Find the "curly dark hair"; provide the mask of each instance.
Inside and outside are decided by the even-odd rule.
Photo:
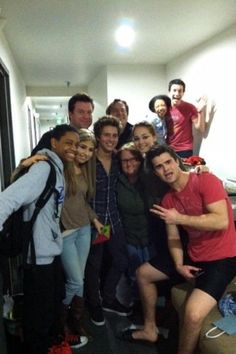
[[[94,124],[94,134],[96,139],[98,139],[101,135],[102,131],[105,126],[112,126],[117,128],[118,134],[119,135],[120,135],[122,128],[121,124],[118,118],[114,117],[110,115],[106,115],[98,119]]]

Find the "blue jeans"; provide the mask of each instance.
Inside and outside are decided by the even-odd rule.
[[[61,257],[66,276],[66,297],[63,304],[69,305],[75,295],[83,298],[84,284],[84,275],[85,267],[90,247],[91,239],[91,228],[90,224],[89,224],[82,227],[63,239],[63,249]]]

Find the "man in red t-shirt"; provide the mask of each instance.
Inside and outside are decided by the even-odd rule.
[[[174,79],[169,82],[168,88],[172,106],[170,110],[170,116],[167,122],[167,131],[168,129],[167,140],[168,144],[177,152],[180,157],[187,157],[192,156],[193,152],[193,140],[192,127],[199,131],[203,134],[205,130],[205,118],[203,113],[202,115],[202,111],[206,104],[206,97],[201,98],[198,104],[198,108],[191,104],[182,100],[185,90],[185,84],[182,80],[178,79]]]
[[[204,173],[199,175],[181,170],[179,162],[173,149],[167,146],[161,145],[150,150],[147,156],[148,161],[152,164],[154,172],[158,177],[170,186],[170,191],[164,196],[161,205],[155,204],[150,211],[165,221],[167,232],[169,249],[171,257],[162,259],[161,254],[140,267],[137,272],[137,276],[144,313],[144,328],[140,330],[124,332],[124,339],[133,340],[145,340],[153,342],[159,338],[156,329],[155,314],[157,295],[156,282],[170,279],[173,284],[184,280],[189,281],[194,281],[195,286],[186,303],[183,323],[180,335],[178,354],[192,354],[196,345],[203,321],[224,293],[226,287],[236,274],[236,234],[234,224],[232,207],[221,182],[217,177],[209,173]],[[181,226],[187,231],[188,237],[187,253],[183,248],[178,227]]]

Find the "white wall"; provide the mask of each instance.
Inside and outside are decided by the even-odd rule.
[[[203,140],[200,149],[199,155],[205,158],[207,163],[215,174],[222,178],[236,178],[236,165],[235,161],[236,143],[236,118],[235,113],[236,81],[236,25],[230,29],[208,41],[202,45],[174,60],[167,65],[167,79],[168,81],[174,78],[182,78],[187,84],[185,98],[188,102],[196,103],[195,99],[203,94],[207,94],[209,100],[208,111],[212,102],[215,101],[216,109],[208,134]]]
[[[18,164],[19,160],[23,157],[28,155],[30,151],[29,144],[29,140],[27,122],[27,113],[26,94],[25,85],[21,75],[16,65],[15,61],[13,57],[10,49],[3,33],[0,30],[0,58],[4,65],[7,69],[9,73],[10,81],[11,107],[14,139],[15,153],[16,164]]]
[[[89,83],[88,90],[88,94],[92,97],[94,101],[95,107],[93,114],[93,122],[95,122],[98,118],[104,116],[107,105],[107,70],[106,68],[102,68],[102,69],[90,84]]]
[[[187,90],[184,98],[194,104],[196,98],[203,94],[208,94],[210,104],[213,99],[216,103],[216,111],[208,135],[203,139],[200,149],[200,155],[205,158],[212,171],[221,177],[236,177],[236,167],[234,155],[236,148],[236,119],[233,108],[236,91],[235,89],[236,69],[236,25],[230,29],[169,63],[167,66],[149,65],[110,65],[102,69],[90,84],[87,92],[94,98],[96,107],[94,115],[95,119],[104,114],[106,106],[115,98],[125,99],[130,107],[129,122],[134,123],[144,118],[148,110],[148,103],[151,97],[160,93],[167,93],[167,84],[170,79],[180,77],[187,83]],[[10,74],[11,103],[16,159],[16,163],[24,156],[28,155],[30,151],[27,124],[27,111],[25,86],[3,33],[0,30],[0,57]]]
[[[112,102],[116,97],[127,101],[130,109],[129,118],[129,123],[134,123],[144,119],[147,112],[151,113],[148,108],[148,103],[153,96],[157,94],[166,92],[166,81],[165,66],[159,65],[137,65],[109,65],[107,68],[107,87],[108,91],[107,100],[108,104]]]
[[[89,94],[93,97],[95,104],[94,117],[94,121],[105,114],[106,107],[116,98],[124,99],[128,104],[130,109],[129,118],[130,124],[144,119],[147,113],[151,113],[148,108],[148,104],[151,98],[158,93],[166,92],[166,81],[165,66],[155,65],[108,65],[107,67],[103,68],[93,81],[89,84],[88,89]]]

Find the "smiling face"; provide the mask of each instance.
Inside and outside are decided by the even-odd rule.
[[[79,140],[79,134],[75,132],[68,132],[64,135],[58,140],[54,138],[51,139],[51,143],[52,151],[53,151],[60,157],[63,162],[70,162],[74,161],[76,156],[78,152]]]
[[[92,140],[88,140],[86,141],[82,141],[79,143],[78,152],[77,157],[76,155],[76,160],[79,164],[83,164],[89,161],[90,159],[93,155],[95,148],[94,142]]]
[[[154,109],[158,116],[161,118],[165,117],[167,113],[168,109],[166,104],[164,100],[160,99],[157,99],[154,104]]]
[[[131,151],[127,150],[122,150],[120,154],[120,158],[122,171],[126,177],[127,176],[129,178],[138,176],[141,164],[141,161],[137,159],[138,158],[134,156]]]
[[[146,127],[138,126],[140,127],[136,127],[133,133],[133,140],[136,148],[143,154],[148,152],[155,143],[156,141],[156,136],[150,133],[149,129]]]
[[[122,125],[123,129],[126,126],[128,118],[128,113],[127,115],[126,107],[124,103],[120,101],[114,103],[111,108],[110,113],[112,116],[117,117],[120,121]]]
[[[165,152],[158,156],[156,156],[152,159],[152,163],[154,171],[155,174],[159,177],[165,182],[169,184],[171,184],[175,183],[179,176],[180,172],[179,161],[174,159],[169,153]]]
[[[173,84],[170,89],[169,91],[169,95],[171,99],[172,106],[177,106],[179,105],[184,94],[184,87],[181,85],[177,84]]]
[[[73,111],[74,112],[69,112],[69,116],[71,125],[77,129],[84,128],[89,128],[89,127],[92,123],[92,117],[93,107],[91,103],[89,102],[87,102],[77,101],[75,104]]]
[[[97,137],[98,143],[98,149],[101,150],[106,153],[110,153],[114,151],[117,145],[119,136],[118,134],[118,130],[116,127],[107,125],[103,127],[100,135],[98,139]]]

